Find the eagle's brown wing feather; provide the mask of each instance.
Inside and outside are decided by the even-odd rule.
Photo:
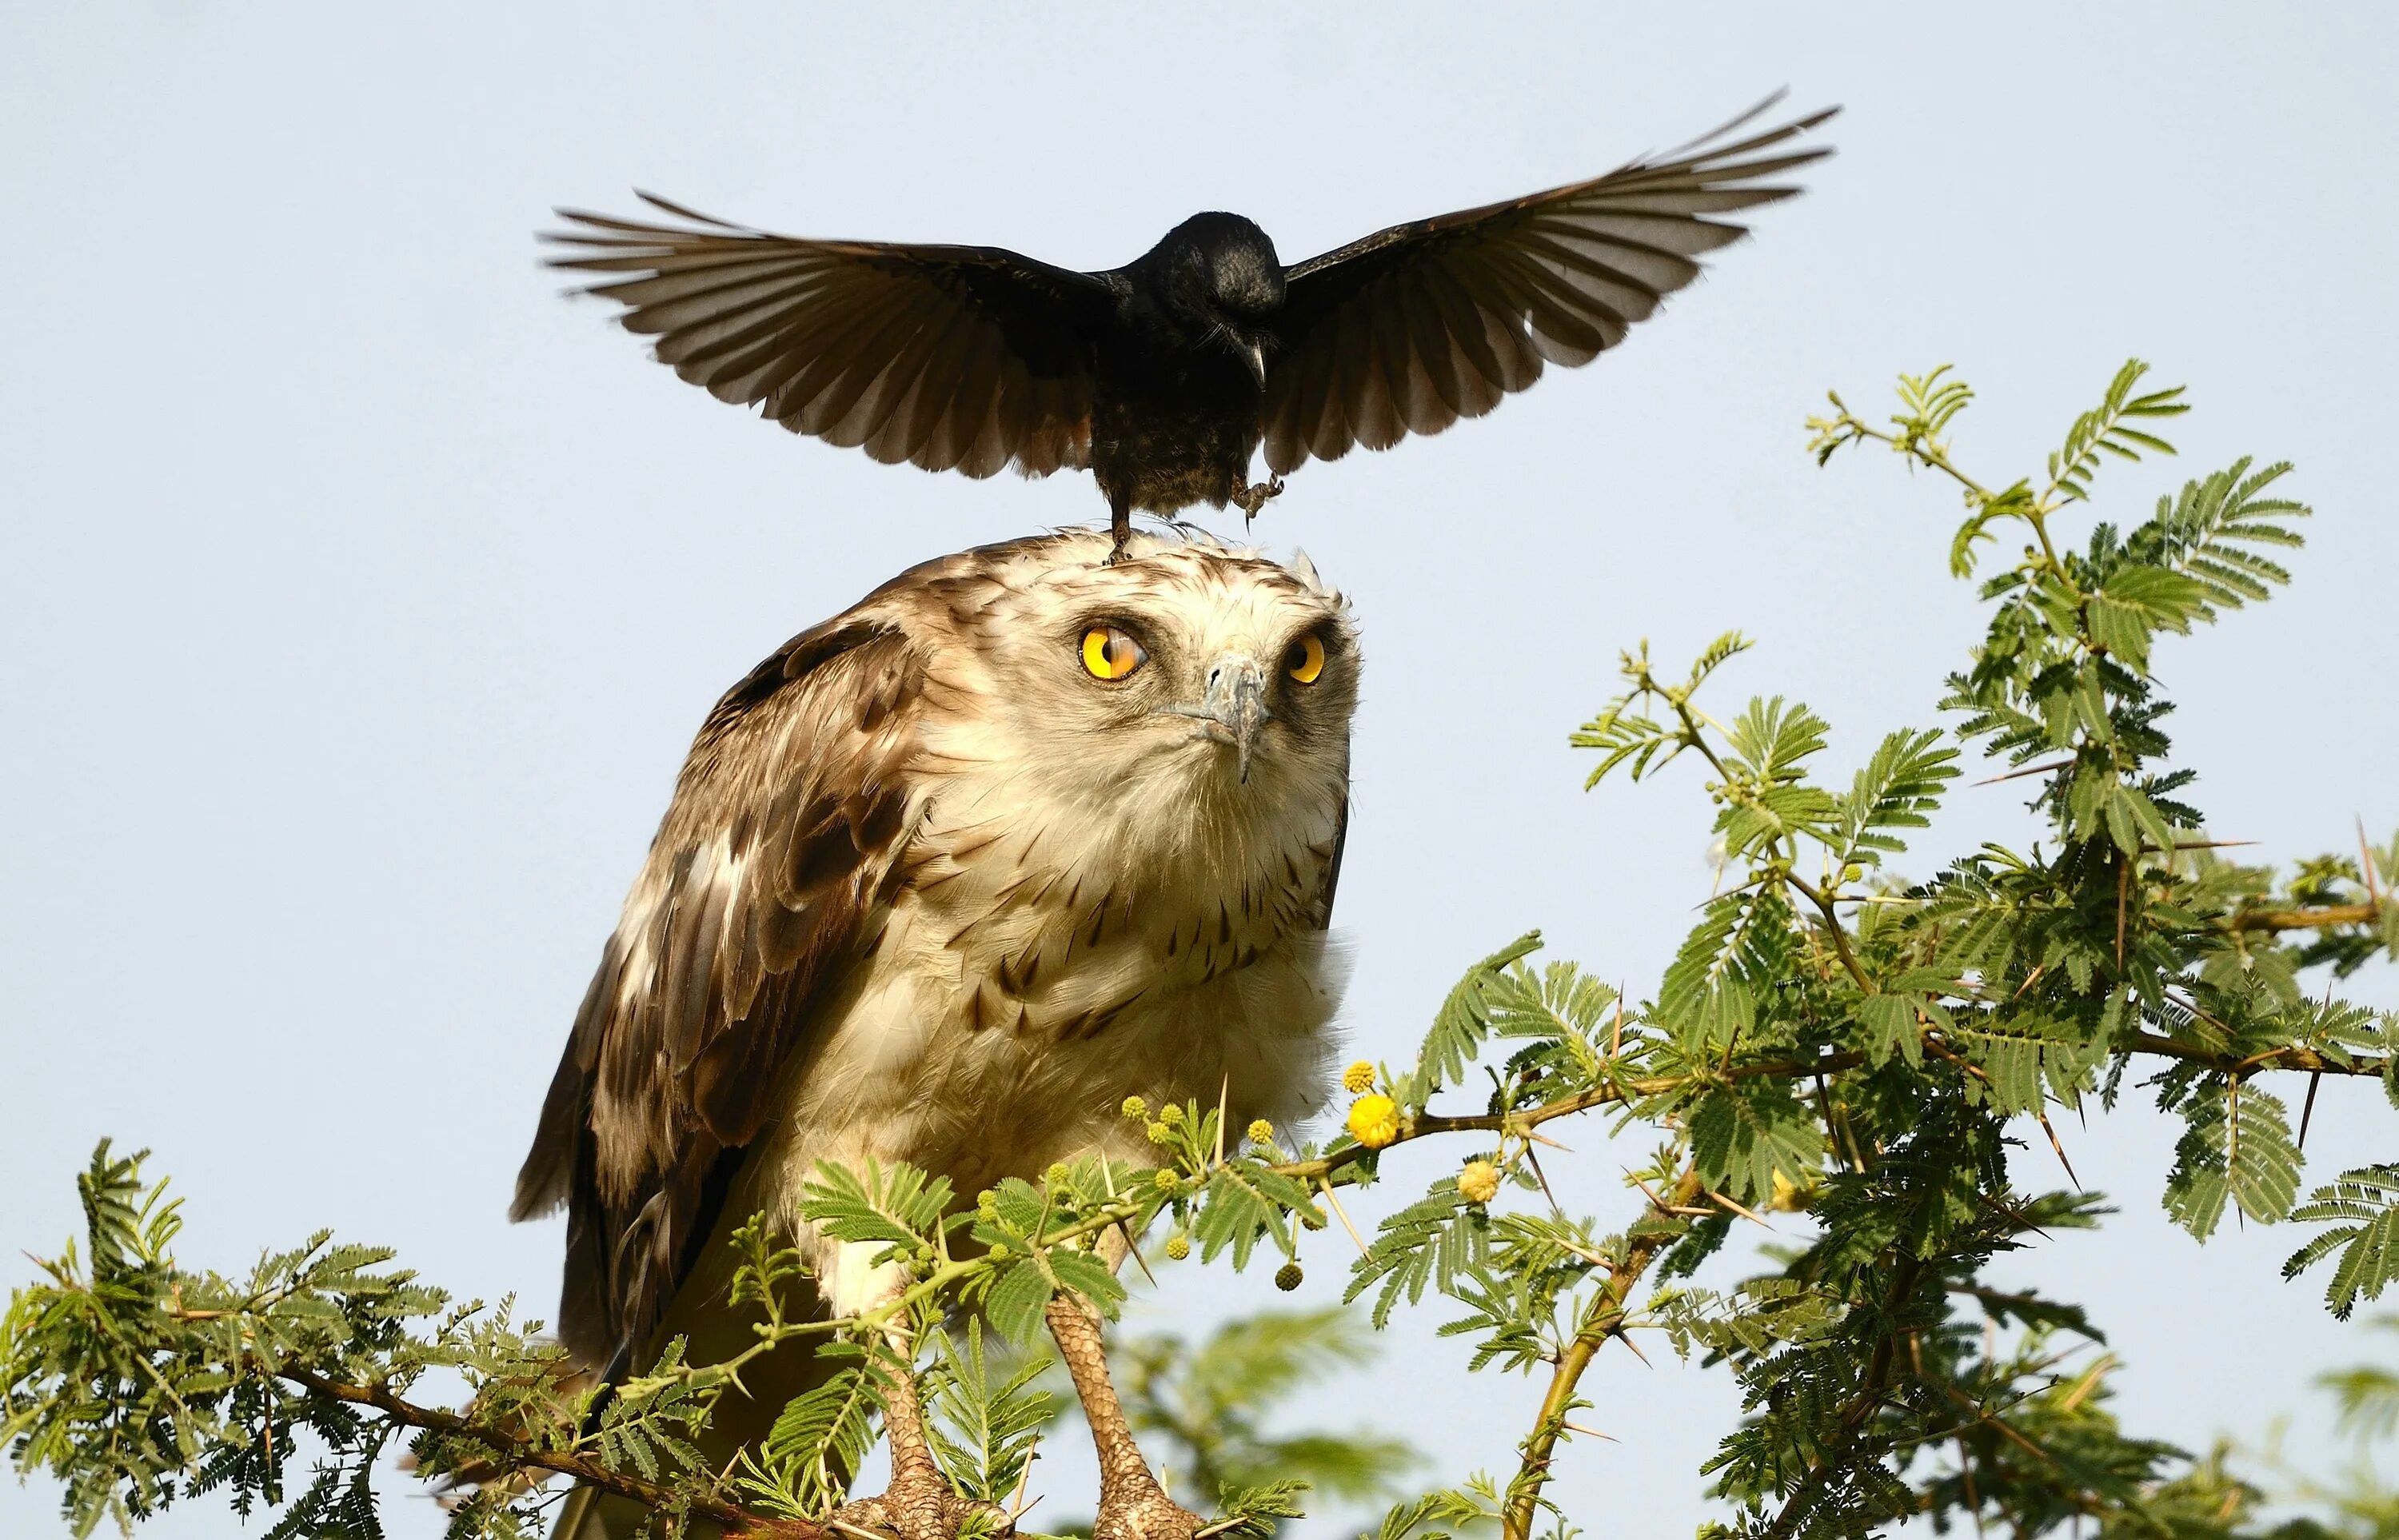
[[[1345,853],[1349,813],[1349,801],[1345,795],[1339,811],[1331,854],[1322,874],[1320,892],[1316,901],[1315,925],[1318,930],[1329,930]]]
[[[604,276],[583,290],[621,304],[626,329],[656,338],[656,358],[725,401],[753,405],[791,430],[866,451],[879,460],[985,478],[1011,463],[1029,477],[1088,465],[1093,367],[1086,336],[1113,311],[1114,292],[1101,280],[997,248],[800,239],[731,225],[644,193],[646,201],[690,225],[631,221],[571,209],[558,210],[574,228],[543,237],[567,250],[550,265]]]
[[[690,751],[671,806],[580,1009],[516,1188],[515,1219],[567,1207],[570,1231],[559,1333],[573,1352],[596,1368],[628,1344],[638,1354],[712,1228],[740,1153],[771,1116],[780,1069],[818,1024],[818,1006],[874,947],[904,866],[910,775],[924,675],[920,653],[899,628],[852,616],[801,634],[719,701]]]
[[[1311,458],[1336,459],[1355,445],[1385,450],[1408,434],[1436,434],[1459,418],[1479,416],[1539,377],[1545,363],[1585,364],[1700,274],[1699,255],[1741,238],[1746,227],[1715,217],[1793,196],[1797,189],[1761,182],[1830,152],[1772,149],[1834,115],[1824,111],[1742,139],[1728,138],[1772,104],[1770,101],[1702,139],[1655,160],[1637,159],[1599,179],[1389,228],[1294,266],[1275,328],[1280,345],[1267,378],[1261,422],[1268,467],[1281,475]]]

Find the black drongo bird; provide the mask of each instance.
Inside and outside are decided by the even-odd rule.
[[[626,328],[657,338],[655,357],[721,399],[756,406],[786,427],[895,462],[985,478],[1012,462],[1027,477],[1088,466],[1109,501],[1118,553],[1136,508],[1166,514],[1199,502],[1255,511],[1298,465],[1439,431],[1532,385],[1548,362],[1583,365],[1701,273],[1696,258],[1747,233],[1717,216],[1793,196],[1765,180],[1831,152],[1787,145],[1837,108],[1742,136],[1773,100],[1692,143],[1587,182],[1384,230],[1286,269],[1261,228],[1230,212],[1199,213],[1123,268],[1072,272],[998,248],[798,239],[736,226],[642,194],[688,227],[560,210],[577,229],[546,237],[572,250],[552,265],[610,275],[586,290],[622,304]],[[1270,482],[1250,485],[1249,462],[1263,439]]]

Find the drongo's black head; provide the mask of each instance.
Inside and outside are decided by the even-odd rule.
[[[1227,319],[1254,322],[1267,318],[1283,304],[1285,286],[1283,270],[1269,236],[1249,219],[1227,212],[1202,212],[1184,222],[1163,238],[1155,254],[1166,257],[1176,299],[1199,302]]]
[[[1246,218],[1227,212],[1205,212],[1191,217],[1168,233],[1135,266],[1155,289],[1162,306],[1198,339],[1214,339],[1231,346],[1263,377],[1266,323],[1284,303],[1285,274],[1267,233]]]

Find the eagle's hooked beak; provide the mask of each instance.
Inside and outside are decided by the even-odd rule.
[[[1197,706],[1172,706],[1162,709],[1163,713],[1194,719],[1200,725],[1200,736],[1235,748],[1238,778],[1246,784],[1253,751],[1260,731],[1272,715],[1266,704],[1266,682],[1263,670],[1255,659],[1240,655],[1226,655],[1209,669],[1203,701]]]

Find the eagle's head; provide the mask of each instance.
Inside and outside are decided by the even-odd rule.
[[[1322,584],[1303,555],[1288,565],[1204,538],[1137,535],[1125,559],[1109,563],[1107,535],[1079,530],[976,552],[978,579],[956,593],[951,614],[972,661],[958,683],[981,698],[977,712],[951,716],[954,750],[998,765],[1050,808],[1067,809],[1155,856],[1242,858],[1295,837],[1319,842],[1346,806],[1350,722],[1358,700],[1359,646],[1346,601]]]

